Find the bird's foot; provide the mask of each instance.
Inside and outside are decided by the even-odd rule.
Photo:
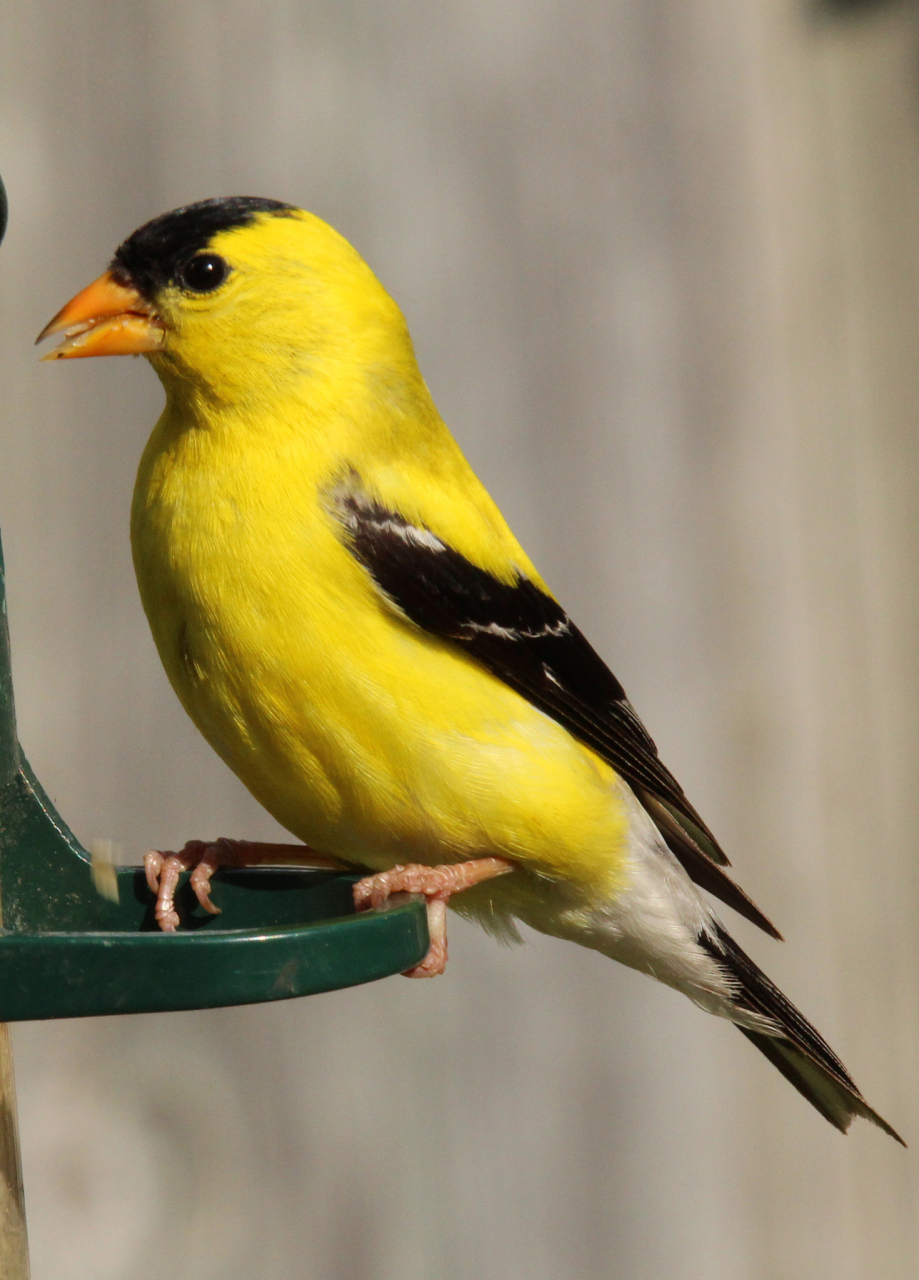
[[[210,914],[219,914],[220,910],[212,901],[210,895],[210,880],[219,867],[290,866],[316,869],[346,871],[351,869],[337,860],[317,853],[303,845],[272,844],[222,838],[211,842],[190,840],[179,853],[152,851],[145,855],[144,868],[148,885],[156,897],[155,917],[161,931],[174,932],[180,926],[174,900],[178,882],[183,872],[193,868],[189,883],[200,905]]]
[[[514,870],[513,863],[498,857],[487,857],[461,863],[432,866],[416,864],[398,865],[387,871],[363,878],[354,885],[354,903],[357,911],[381,907],[392,894],[402,892],[422,894],[426,901],[430,947],[425,959],[417,967],[405,972],[404,976],[416,978],[432,977],[444,973],[447,958],[446,907],[451,895],[484,881]]]

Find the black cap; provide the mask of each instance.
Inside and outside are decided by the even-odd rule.
[[[227,197],[209,199],[179,208],[161,215],[139,228],[118,248],[110,265],[113,276],[120,284],[132,286],[151,302],[160,289],[174,281],[179,270],[196,254],[207,248],[215,234],[250,224],[262,212],[286,217],[297,210],[295,206],[260,197]]]

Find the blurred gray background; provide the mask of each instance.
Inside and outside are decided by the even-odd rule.
[[[511,952],[454,920],[451,967],[439,981],[377,984],[280,1006],[17,1027],[15,1045],[34,1280],[656,1280],[913,1280],[919,1268],[919,859],[919,589],[919,14],[913,3],[821,5],[800,0],[260,0],[34,0],[6,7],[0,44],[0,166],[9,188],[12,225],[0,256],[0,497],[21,739],[39,775],[80,837],[118,840],[128,861],[195,836],[270,836],[276,829],[186,722],[159,666],[133,586],[126,527],[134,469],[162,394],[142,361],[38,365],[32,337],[141,221],[180,203],[218,194],[260,194],[302,204],[334,223],[364,254],[407,313],[426,377],[446,419],[548,579],[625,684],[667,760],[731,853],[739,879],[787,935],[781,947],[731,918],[730,926],[838,1049],[869,1098],[913,1144],[907,1153],[861,1121],[843,1140],[734,1032],[674,994],[595,955],[536,935]]]

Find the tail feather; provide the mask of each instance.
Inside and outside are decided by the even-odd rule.
[[[819,1034],[717,922],[713,922],[710,932],[700,935],[699,942],[728,974],[736,988],[734,999],[736,1007],[765,1017],[776,1029],[776,1034],[740,1026],[742,1032],[807,1100],[835,1127],[845,1133],[855,1115],[865,1117],[902,1145],[906,1145],[893,1128],[868,1105],[844,1065]]]

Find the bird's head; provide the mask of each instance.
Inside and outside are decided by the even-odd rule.
[[[62,332],[65,340],[43,358],[49,360],[103,355],[142,354],[150,359],[171,397],[199,393],[219,402],[239,404],[277,393],[285,383],[337,377],[343,368],[414,365],[411,345],[401,313],[366,264],[344,238],[315,215],[279,202],[250,196],[207,200],[166,213],[139,228],[118,248],[107,272],[74,297],[53,319],[38,339]]]

